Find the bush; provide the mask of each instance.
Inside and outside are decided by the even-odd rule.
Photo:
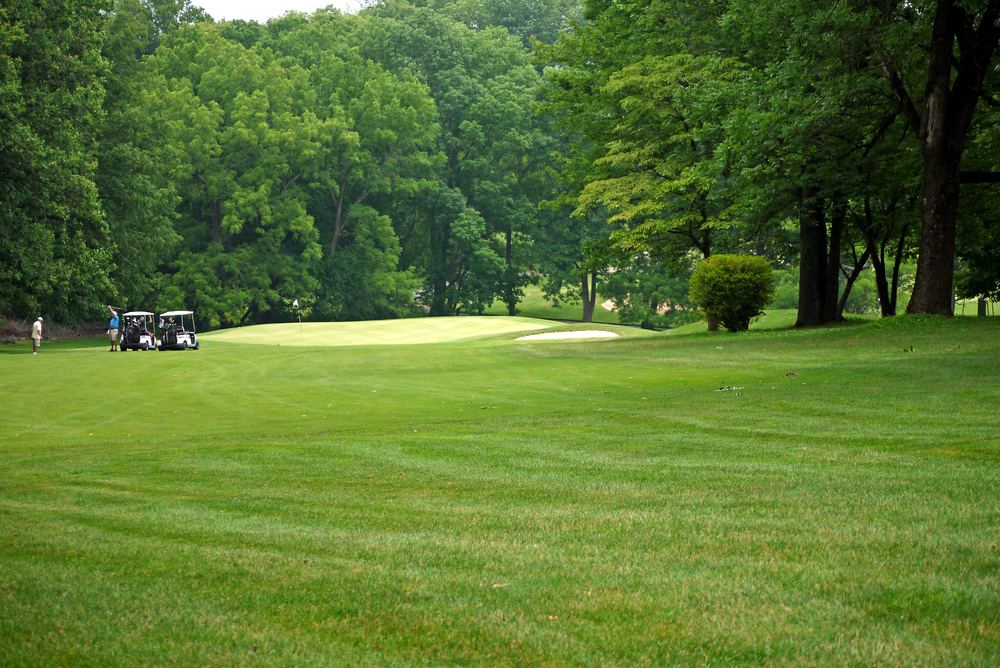
[[[746,331],[752,319],[762,314],[764,308],[774,300],[776,283],[773,270],[767,260],[762,257],[729,255],[713,255],[701,262],[695,269],[690,280],[690,299],[701,311],[709,323],[717,323],[731,332]]]

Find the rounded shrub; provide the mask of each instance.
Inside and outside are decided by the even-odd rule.
[[[690,279],[690,299],[699,309],[709,323],[717,323],[731,332],[746,331],[752,319],[762,314],[765,307],[769,306],[775,295],[776,279],[769,263],[764,257],[732,255],[712,255],[697,265]]]

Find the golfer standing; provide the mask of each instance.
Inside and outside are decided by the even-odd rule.
[[[109,335],[111,343],[111,347],[110,351],[114,351],[118,350],[118,334],[119,320],[117,312],[109,305],[108,306],[112,316],[109,325]]]
[[[33,343],[33,354],[36,354],[39,347],[42,336],[42,326],[43,318],[39,316],[36,321],[33,323],[31,336]]]

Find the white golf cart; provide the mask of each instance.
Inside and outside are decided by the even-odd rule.
[[[119,344],[120,351],[137,350],[151,350],[157,348],[157,342],[155,333],[154,316],[153,312],[139,311],[130,311],[121,316]]]
[[[161,331],[161,339],[157,350],[176,350],[199,349],[199,344],[196,337],[193,311],[186,310],[164,312],[160,314],[159,326]]]

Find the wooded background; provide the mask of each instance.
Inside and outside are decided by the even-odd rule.
[[[105,303],[152,310],[193,308],[202,328],[294,320],[297,300],[304,320],[351,320],[478,312],[498,300],[513,314],[527,284],[536,283],[555,300],[583,300],[585,320],[601,298],[615,299],[623,321],[663,327],[690,319],[686,280],[698,260],[720,252],[764,255],[793,288],[801,326],[840,320],[857,284],[874,296],[857,308],[895,315],[906,292],[910,312],[951,314],[953,295],[1000,297],[997,177],[999,1],[623,0],[474,0],[377,3],[351,16],[332,9],[257,22],[216,22],[193,3],[173,0],[8,0],[0,9],[0,316],[72,322],[103,318]]]

